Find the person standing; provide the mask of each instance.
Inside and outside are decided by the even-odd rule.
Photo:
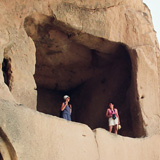
[[[62,103],[61,108],[61,117],[69,121],[71,121],[71,119],[72,107],[70,103],[69,105],[70,97],[67,95],[66,95],[62,98],[64,98],[65,102]]]
[[[115,107],[114,109],[114,104],[113,103],[109,103],[109,107],[106,112],[106,117],[108,118],[109,126],[109,132],[112,132],[113,126],[114,128],[114,133],[117,134],[118,133],[117,126],[118,125],[120,124],[120,119],[118,113],[118,111]]]

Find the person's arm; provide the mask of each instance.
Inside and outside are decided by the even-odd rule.
[[[120,120],[117,108],[116,111],[118,118],[118,124],[120,124]]]
[[[67,104],[68,103],[63,102],[61,106],[61,111],[62,111],[66,108]]]
[[[69,107],[70,105],[70,113],[72,113],[72,105],[70,103]]]
[[[109,118],[110,118],[108,114],[108,108],[106,112],[106,117]]]

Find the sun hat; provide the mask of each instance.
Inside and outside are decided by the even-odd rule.
[[[117,130],[120,130],[121,129],[121,125],[119,125],[121,124],[117,125]]]
[[[67,98],[71,98],[67,95],[66,94],[63,98],[64,98],[65,101]]]

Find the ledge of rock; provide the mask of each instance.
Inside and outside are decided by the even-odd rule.
[[[43,114],[32,110],[24,106],[18,106],[15,104],[2,100],[0,100],[0,127],[0,140],[3,139],[3,145],[0,145],[1,149],[1,155],[3,158],[8,156],[8,159],[17,160],[19,159],[24,160],[32,159],[33,160],[45,160],[43,159],[52,160],[67,160],[71,159],[82,160],[82,159],[86,160],[90,159],[95,160],[103,160],[110,159],[109,155],[112,155],[113,160],[119,159],[120,160],[137,159],[156,160],[159,158],[160,154],[158,150],[160,143],[160,136],[156,135],[151,137],[143,138],[131,138],[119,136],[114,135],[103,129],[97,129],[93,131],[86,125],[78,123],[71,122],[55,117]]]
[[[89,127],[85,125],[67,121],[59,118],[46,115],[32,110],[23,106],[19,106],[15,105],[3,100],[4,101],[0,101],[0,115],[1,117],[0,122],[1,130],[3,130],[15,151],[15,155],[17,156],[17,160],[22,159],[23,160],[29,160],[27,159],[36,160],[45,160],[43,159],[52,160],[66,160],[73,159],[82,160],[82,159],[86,160],[90,159],[97,160],[98,158],[98,151],[93,132]],[[10,152],[12,157],[14,153]],[[6,149],[2,146],[4,151]],[[10,150],[9,146],[6,147]],[[14,157],[13,160],[16,160]]]
[[[0,72],[0,98],[24,105],[47,114],[59,116],[59,110],[62,100],[63,94],[70,94],[73,106],[73,111],[72,118],[74,121],[84,123],[93,129],[100,127],[107,129],[107,121],[105,117],[105,113],[108,103],[113,101],[119,112],[123,129],[120,134],[125,136],[136,137],[158,134],[160,133],[159,122],[160,121],[159,82],[159,58],[160,52],[156,34],[153,27],[151,14],[147,6],[143,4],[141,0],[130,1],[128,0],[112,0],[91,1],[59,0],[51,1],[53,0],[42,1],[36,0],[22,1],[15,0],[0,2],[0,16],[1,14],[0,39],[0,61],[2,70]]]
[[[150,137],[142,138],[131,138],[119,136],[114,135],[107,132],[103,129],[97,129],[93,132],[95,132],[96,139],[98,148],[98,150],[100,157],[99,159],[102,160],[106,160],[108,156],[110,160],[110,155],[113,160],[118,160],[116,159],[123,160],[129,160],[127,159],[133,160],[137,159],[138,160],[143,159],[147,160],[154,159],[154,160],[159,159],[160,155],[160,154],[156,148],[159,148],[160,146],[160,141],[159,143],[160,135],[155,135]]]

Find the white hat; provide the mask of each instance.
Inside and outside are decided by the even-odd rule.
[[[121,125],[119,125],[121,124],[117,125],[117,130],[120,130],[121,129]]]
[[[64,98],[65,101],[67,98],[71,98],[67,95],[66,94],[63,98]]]

